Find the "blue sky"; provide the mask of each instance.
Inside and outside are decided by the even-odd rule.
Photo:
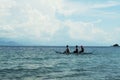
[[[107,45],[111,45],[116,43],[120,44],[120,36],[119,38],[120,26],[120,0],[0,0],[0,39],[4,40],[11,41],[24,45],[67,45],[65,44],[74,45],[84,45],[88,46],[93,45],[103,45],[101,46]]]

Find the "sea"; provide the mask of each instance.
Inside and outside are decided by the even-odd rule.
[[[88,46],[84,47],[85,49],[86,54],[72,54],[66,55],[68,54],[60,54],[55,52],[58,51],[62,52],[66,49],[65,48],[64,46],[1,46],[0,49],[0,80],[120,80],[120,47],[101,46]],[[70,47],[70,52],[74,51],[75,47]],[[92,54],[88,54],[86,53],[92,52]]]

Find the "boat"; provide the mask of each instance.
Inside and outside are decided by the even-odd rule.
[[[69,52],[71,53],[66,53],[58,51],[54,51],[57,53],[62,54],[93,54],[93,52],[87,52],[77,53]]]

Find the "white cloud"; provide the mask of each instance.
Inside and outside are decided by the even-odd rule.
[[[13,27],[12,27],[9,25],[3,25],[5,26],[0,26],[0,37],[7,38],[14,38],[18,36],[20,35],[16,35],[15,36],[16,32]]]
[[[115,6],[120,5],[120,3],[115,1],[108,1],[108,2],[100,4],[95,4],[91,7],[94,8],[98,8],[96,9],[101,8],[106,8]]]
[[[98,42],[97,41],[102,43],[107,42],[112,42],[114,39],[113,40],[112,35],[109,34],[109,30],[107,31],[104,30],[100,28],[95,26],[95,23],[87,22],[78,22],[68,21],[67,20],[66,25],[69,29],[69,34],[72,39],[81,40],[94,42]]]
[[[85,5],[81,3],[77,4],[79,3],[67,2],[66,2],[62,0],[61,3],[62,4],[58,6],[58,9],[59,13],[60,13],[66,16],[70,16],[74,14],[81,14],[86,12],[89,11],[89,5]]]
[[[7,15],[9,15],[9,9],[16,5],[16,4],[15,0],[0,0],[0,17]]]
[[[60,26],[60,22],[55,18],[55,14],[54,10],[48,11],[48,10],[52,9],[51,8],[49,9],[45,9],[46,11],[39,10],[39,8],[35,8],[30,5],[28,7],[28,4],[25,10],[24,8],[24,14],[28,17],[28,21],[22,25],[27,26],[27,27],[23,29],[29,30],[27,31],[29,35],[33,35],[31,37],[38,40],[43,40],[45,39],[50,40],[50,39],[56,32],[59,28]],[[46,1],[47,6],[46,4],[47,8],[48,8],[48,5]],[[44,8],[43,7],[43,6],[41,7],[40,5],[40,8]],[[52,7],[52,5],[50,6],[49,4],[49,7]],[[54,16],[53,14],[54,12]],[[45,4],[45,1],[44,2]]]
[[[17,37],[15,38],[22,38],[26,37],[24,38],[29,39],[36,41],[41,41],[48,40],[52,39],[52,37],[60,27],[60,23],[59,20],[57,20],[55,16],[56,12],[55,13],[56,9],[56,6],[53,6],[59,3],[58,2],[54,0],[52,0],[52,2],[48,0],[38,0],[34,1],[33,0],[26,2],[22,4],[22,3],[17,2],[17,1],[13,3],[16,3],[16,6],[5,7],[5,4],[3,10],[7,10],[6,9],[10,12],[3,12],[3,14],[5,13],[10,14],[9,17],[11,17],[11,21],[6,23],[1,26],[4,27],[0,29],[3,31],[7,31],[6,32],[8,31],[12,33],[15,32],[15,34],[9,34],[9,35],[6,33],[1,32],[0,36],[3,36],[4,33],[4,36],[13,36],[13,35]],[[16,14],[23,13],[20,15],[18,15],[17,17],[13,18],[12,19],[13,15],[13,14],[11,10],[16,8],[18,8],[16,9],[20,12],[15,12]],[[16,18],[18,17],[19,16],[21,20],[22,19],[26,21],[22,22]],[[9,2],[8,2],[11,6],[13,4]],[[9,28],[5,26],[8,25],[9,27]],[[12,30],[10,29],[14,29],[14,31]],[[12,22],[14,23],[9,23]],[[7,3],[6,1],[5,3]]]
[[[90,11],[91,13],[91,11],[100,9],[112,7],[120,5],[120,2],[114,1],[109,1],[102,3],[96,3],[88,4],[77,2],[79,3],[73,2],[64,2],[66,1],[62,2],[64,1],[62,0],[60,4],[62,5],[59,5],[58,9],[59,13],[60,13],[66,16],[78,15],[86,13],[85,14],[87,13],[88,15]],[[113,12],[109,12],[107,11],[102,13],[109,13],[112,15],[111,13],[113,13]]]

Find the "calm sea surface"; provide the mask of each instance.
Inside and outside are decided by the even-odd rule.
[[[85,52],[93,52],[93,54],[78,55],[72,54],[68,55],[64,54],[55,53],[55,49],[57,51],[61,51],[61,52],[65,50],[65,47],[0,47],[0,80],[120,80],[120,48],[118,47],[85,47]],[[75,50],[74,49],[74,47],[70,47],[71,51]]]

